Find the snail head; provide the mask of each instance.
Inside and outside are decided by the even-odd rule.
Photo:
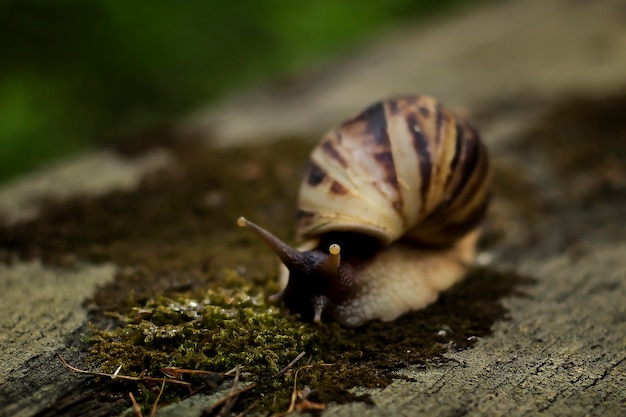
[[[271,298],[275,300],[282,300],[292,313],[300,314],[302,320],[321,322],[323,314],[330,306],[334,286],[340,281],[341,259],[341,247],[337,244],[330,244],[327,252],[318,249],[302,252],[291,247],[266,230],[242,217],[237,220],[238,225],[249,229],[274,252],[289,271],[289,280],[285,289]]]

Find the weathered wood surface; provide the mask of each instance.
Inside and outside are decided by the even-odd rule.
[[[382,390],[370,392],[375,404],[330,405],[324,415],[539,415],[626,415],[626,243],[626,192],[617,172],[617,191],[608,198],[586,200],[576,195],[579,185],[556,178],[547,156],[539,150],[518,154],[512,147],[528,125],[540,115],[549,102],[572,93],[602,95],[626,85],[626,1],[560,1],[526,0],[497,2],[480,9],[390,33],[348,59],[303,76],[289,91],[277,91],[267,88],[238,95],[185,121],[180,128],[201,132],[207,125],[222,145],[242,143],[258,138],[316,135],[374,98],[407,91],[423,91],[475,113],[496,159],[517,169],[528,169],[528,181],[539,191],[542,203],[560,208],[537,220],[533,228],[540,238],[528,248],[528,230],[509,231],[501,250],[493,253],[497,267],[515,270],[536,278],[536,283],[525,289],[526,297],[503,300],[510,311],[510,320],[497,323],[494,333],[466,351],[448,354],[454,361],[444,367],[405,370],[414,381],[398,381]],[[80,265],[72,270],[56,270],[30,261],[0,266],[0,416],[64,415],[84,398],[108,394],[86,378],[67,373],[54,356],[55,351],[78,360],[78,353],[70,349],[87,317],[83,301],[114,276],[115,265]],[[37,215],[37,200],[50,195],[70,195],[69,191],[101,193],[124,186],[131,188],[143,174],[168,162],[166,154],[126,171],[124,179],[102,183],[102,176],[94,176],[89,157],[71,165],[80,167],[63,177],[51,170],[3,187],[0,191],[0,216],[17,220]],[[127,166],[116,156],[108,155],[110,166]],[[500,212],[515,213],[515,208],[503,207]],[[618,167],[625,168],[626,161],[618,161]],[[44,187],[36,185],[53,177]],[[120,171],[102,168],[101,173]]]

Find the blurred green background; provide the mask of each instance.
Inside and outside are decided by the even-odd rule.
[[[174,118],[231,90],[280,74],[295,73],[309,62],[341,53],[385,28],[460,5],[469,0],[361,0],[354,2],[331,0],[300,1],[258,0],[219,1],[215,0],[177,2],[158,0],[142,3],[113,0],[3,0],[0,4],[0,38],[3,44],[0,70],[0,182],[57,158],[106,142],[115,136]]]

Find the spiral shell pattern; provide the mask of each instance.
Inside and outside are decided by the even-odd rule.
[[[476,130],[468,123],[454,116],[434,99],[426,96],[411,96],[376,102],[359,114],[325,135],[311,155],[300,190],[297,231],[298,239],[308,239],[325,233],[346,231],[363,233],[374,237],[385,245],[401,238],[431,247],[449,245],[476,227],[482,219],[489,199],[491,175],[488,156]]]

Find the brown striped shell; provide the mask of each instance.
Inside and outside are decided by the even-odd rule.
[[[312,238],[331,232],[357,232],[372,236],[385,245],[402,238],[430,246],[450,245],[476,227],[483,217],[489,198],[490,170],[487,154],[476,130],[468,123],[455,116],[430,96],[410,96],[377,102],[353,118],[326,134],[312,154],[300,189],[297,234],[300,240]]]

